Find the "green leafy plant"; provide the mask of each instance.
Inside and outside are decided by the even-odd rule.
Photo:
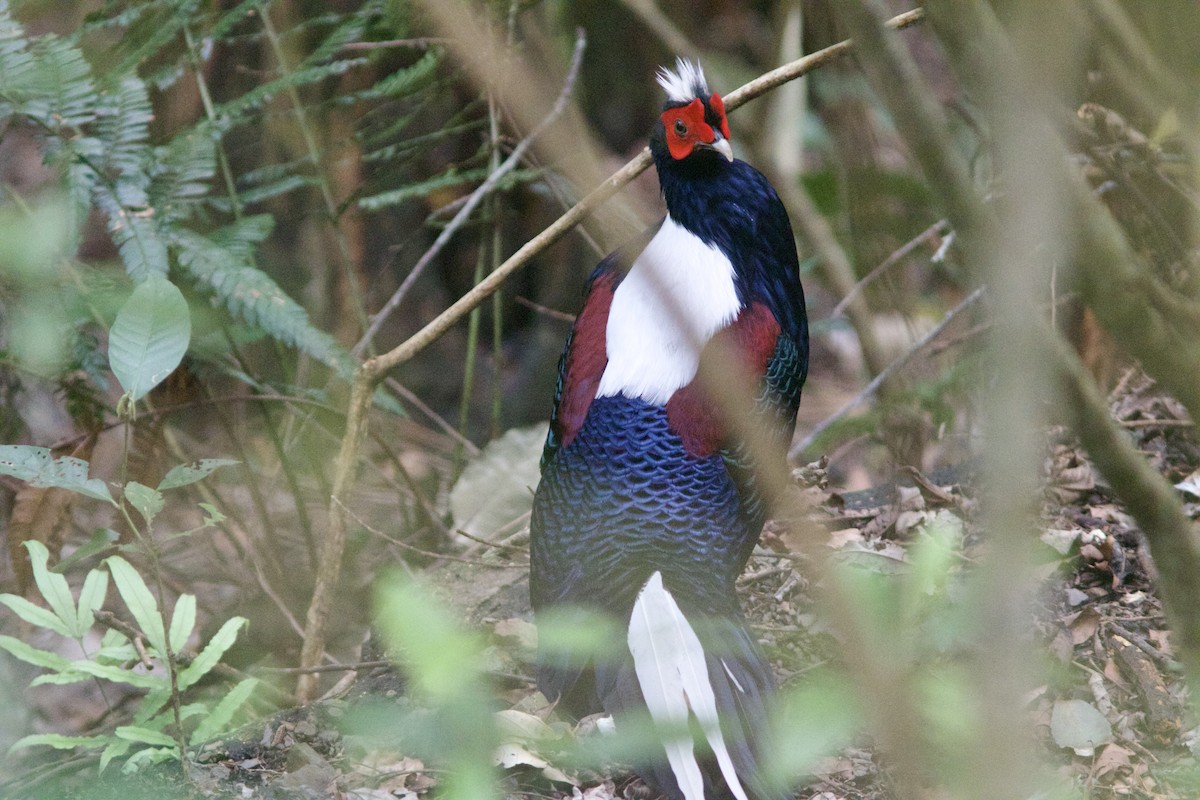
[[[72,660],[8,636],[0,636],[0,647],[22,660],[48,670],[33,683],[73,683],[91,679],[128,685],[146,692],[130,724],[117,727],[112,734],[95,736],[35,735],[18,740],[14,748],[41,745],[64,749],[79,747],[99,749],[101,770],[114,758],[126,756],[125,770],[175,757],[185,760],[188,748],[206,741],[226,726],[257,685],[256,678],[240,681],[213,706],[201,700],[184,701],[184,693],[214,669],[247,620],[232,617],[192,659],[182,656],[196,625],[196,597],[187,593],[178,598],[168,625],[158,601],[136,569],[119,554],[105,559],[106,570],[89,571],[76,601],[64,576],[48,569],[49,550],[39,541],[27,541],[34,580],[49,609],[15,595],[0,595],[0,601],[30,624],[76,641],[84,657]],[[187,349],[191,329],[185,301],[178,288],[161,276],[151,274],[136,288],[117,315],[110,334],[110,366],[124,390],[121,407],[131,416],[134,404],[176,368]],[[135,481],[125,482],[117,499],[104,481],[90,477],[87,461],[69,456],[55,457],[48,448],[0,444],[0,473],[28,482],[31,486],[63,489],[112,505],[137,535],[137,547],[148,556],[157,576],[157,551],[152,536],[155,520],[165,507],[165,492],[200,481],[217,469],[237,462],[211,458],[171,469],[154,488]],[[110,576],[135,623],[129,630],[108,629],[95,652],[89,652],[85,641],[105,600]],[[200,528],[215,524],[223,518],[214,506],[201,504],[207,514]],[[197,716],[201,722],[187,730],[184,723]],[[136,523],[129,509],[136,510],[143,524]]]
[[[0,594],[0,601],[29,624],[76,641],[84,657],[72,659],[9,636],[0,636],[0,647],[16,658],[47,670],[33,681],[33,685],[77,683],[90,680],[124,685],[145,692],[129,724],[118,726],[110,733],[91,736],[37,734],[24,737],[13,745],[14,750],[38,745],[61,749],[82,748],[99,751],[101,771],[115,758],[128,756],[123,769],[130,772],[141,766],[173,758],[186,758],[187,748],[197,746],[225,730],[259,684],[255,677],[242,680],[213,702],[181,697],[217,666],[222,655],[233,644],[246,619],[239,617],[230,618],[195,656],[183,655],[196,625],[196,596],[180,595],[168,621],[150,589],[134,567],[119,555],[105,560],[106,569],[92,569],[87,575],[77,598],[72,594],[65,577],[48,567],[49,552],[40,542],[26,542],[36,584],[47,608],[13,594]],[[96,614],[105,602],[110,577],[134,622],[130,635],[114,628],[106,630],[97,648],[88,651],[87,639],[96,624]],[[179,725],[196,720],[186,731]]]

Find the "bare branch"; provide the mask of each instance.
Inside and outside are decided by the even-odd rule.
[[[401,302],[417,279],[479,205],[496,187],[501,179],[521,162],[527,150],[564,111],[577,79],[587,38],[579,28],[572,58],[563,87],[550,112],[512,151],[509,156],[468,198],[453,218],[442,231],[431,246],[421,257],[390,298],[373,318],[366,332],[352,350],[352,354],[359,357],[373,339],[382,324]]]
[[[917,355],[922,352],[965,311],[981,299],[984,293],[984,288],[980,286],[946,314],[941,322],[910,347],[908,351],[892,362],[873,379],[853,398],[832,415],[814,427],[806,437],[789,450],[789,459],[796,459],[815,442],[826,430],[846,417],[856,408],[869,399],[897,372],[902,369]]]

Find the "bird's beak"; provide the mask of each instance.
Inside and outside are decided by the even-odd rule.
[[[730,142],[717,132],[715,138],[708,146],[717,151],[730,162],[734,160],[734,156]]]

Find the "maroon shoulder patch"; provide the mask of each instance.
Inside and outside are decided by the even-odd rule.
[[[720,353],[734,353],[739,360],[743,369],[757,381],[763,377],[773,356],[781,329],[774,316],[766,305],[756,302],[741,311],[730,325],[716,333],[701,353],[701,364],[706,365]],[[719,405],[703,387],[698,377],[674,394],[667,403],[668,423],[672,431],[679,435],[687,452],[698,457],[707,457],[722,447],[728,435],[729,427],[723,418]]]
[[[596,394],[599,383],[607,363],[606,329],[616,281],[612,273],[602,273],[595,278],[585,299],[584,306],[573,326],[570,349],[567,355],[563,375],[563,389],[556,417],[556,434],[563,447],[569,445],[582,426]]]

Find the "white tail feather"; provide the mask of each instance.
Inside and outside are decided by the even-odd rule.
[[[729,789],[738,800],[748,800],[734,767],[719,725],[715,697],[709,678],[704,651],[697,635],[671,595],[663,586],[661,574],[656,571],[641,590],[634,606],[628,633],[628,643],[641,689],[652,718],[679,731],[664,743],[669,763],[686,800],[703,800],[703,781],[687,728],[689,712],[695,716],[716,758]]]

